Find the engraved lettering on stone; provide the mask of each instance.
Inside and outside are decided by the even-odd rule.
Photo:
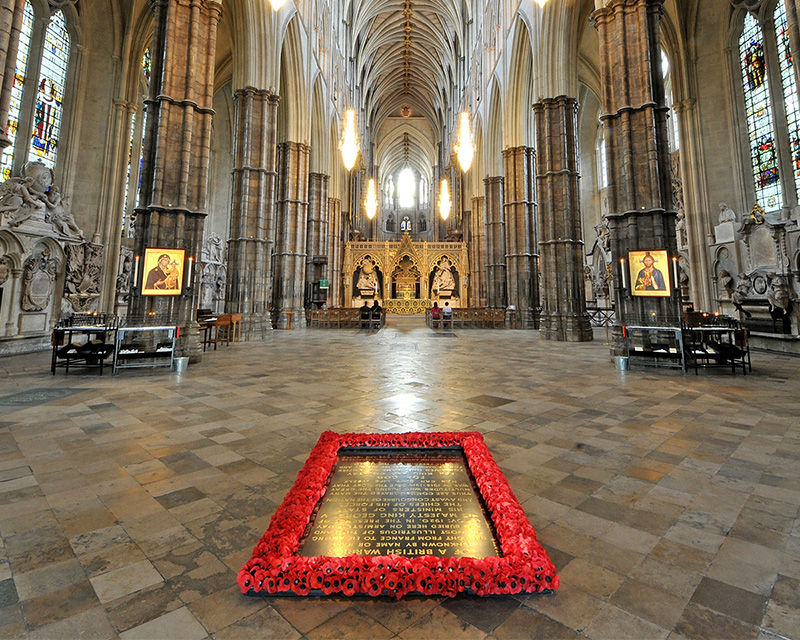
[[[499,554],[495,540],[462,461],[426,463],[418,460],[411,462],[370,461],[363,459],[351,460],[341,458],[332,482],[304,544],[301,555],[308,556],[319,555],[342,556],[350,554],[369,555],[385,555],[394,553],[407,556],[433,555],[439,557],[485,557]]]

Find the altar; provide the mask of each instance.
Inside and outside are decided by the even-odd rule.
[[[360,307],[367,301],[378,300],[388,313],[403,314],[421,314],[436,301],[447,302],[453,307],[467,306],[467,289],[469,268],[466,243],[462,242],[414,242],[406,232],[399,242],[382,241],[351,241],[346,244],[342,274],[346,307]]]

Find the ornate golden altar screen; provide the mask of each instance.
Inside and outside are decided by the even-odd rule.
[[[467,294],[467,280],[469,269],[466,244],[462,242],[414,242],[406,232],[399,242],[380,241],[360,242],[348,242],[345,248],[344,262],[342,271],[344,298],[344,307],[359,307],[366,301],[371,305],[376,298],[390,313],[412,314],[421,313],[435,301],[440,301],[440,306],[447,300],[452,307],[466,306]]]

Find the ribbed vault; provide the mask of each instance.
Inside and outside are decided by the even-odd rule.
[[[371,132],[375,151],[374,161],[384,175],[403,163],[401,157],[408,149],[408,164],[428,174],[437,157],[437,144],[442,138],[447,107],[453,96],[459,61],[462,50],[463,21],[461,0],[432,0],[421,4],[409,0],[354,0],[352,17],[353,59],[367,126]]]

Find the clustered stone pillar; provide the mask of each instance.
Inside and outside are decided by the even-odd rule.
[[[537,182],[539,201],[539,222],[542,281],[542,301],[543,309],[540,324],[541,334],[545,339],[570,342],[591,341],[593,336],[590,321],[586,311],[583,265],[583,246],[581,224],[577,129],[577,100],[564,96],[538,102],[533,107],[535,117],[537,144]]]
[[[339,198],[329,198],[328,204],[329,226],[328,224],[329,236],[328,242],[329,250],[329,264],[328,268],[329,278],[328,307],[340,307],[343,303],[343,298],[341,284],[341,271],[343,255],[344,235],[344,223],[341,202]]]
[[[0,60],[4,61],[0,68],[0,153],[11,144],[6,134],[8,116],[20,35],[24,13],[25,0],[0,0]]]
[[[306,144],[293,142],[285,142],[279,145],[279,174],[280,180],[277,197],[278,203],[276,238],[276,264],[273,290],[274,308],[277,313],[277,328],[286,329],[291,322],[292,328],[305,327],[305,315],[304,304],[305,294],[306,250],[308,211],[308,187],[310,147]]]
[[[506,308],[506,288],[505,239],[503,213],[504,190],[503,177],[489,177],[484,180],[485,188],[486,249],[487,295],[487,306],[494,308]]]
[[[504,186],[505,198],[504,207],[508,304],[516,308],[518,328],[533,329],[539,324],[536,309],[538,305],[538,278],[536,260],[537,237],[534,212],[534,171],[535,151],[531,147],[506,148],[503,152],[505,169]]]
[[[328,271],[329,247],[330,236],[328,231],[329,221],[328,175],[317,173],[309,173],[307,247],[306,273],[308,297],[308,302],[312,301],[314,283],[327,278]]]
[[[276,135],[277,109],[279,98],[273,91],[248,87],[234,92],[235,124],[234,159],[230,237],[228,248],[228,268],[225,309],[229,313],[240,313],[242,317],[242,333],[249,340],[272,328],[269,312],[272,281],[272,253],[274,242]]]
[[[142,256],[146,247],[183,249],[199,263],[206,214],[209,155],[213,110],[213,95],[217,26],[221,17],[221,3],[217,0],[149,0],[154,13],[152,47],[152,78],[149,97],[146,103],[148,119],[143,152],[140,197],[141,207],[137,209],[135,253]],[[182,330],[180,350],[186,355],[199,354],[198,330],[193,315],[195,283],[199,280],[197,269],[192,286],[180,296],[141,296],[139,287],[132,293],[129,314],[133,320],[152,312],[190,330]]]
[[[472,200],[471,222],[472,236],[469,241],[470,280],[469,299],[470,306],[477,307],[486,307],[486,295],[485,228],[484,196],[474,196]]]
[[[613,353],[620,356],[626,352],[622,327],[633,324],[680,325],[681,311],[678,287],[673,283],[671,297],[632,296],[630,274],[623,280],[621,269],[631,267],[627,263],[629,250],[666,250],[669,257],[677,257],[676,222],[672,190],[667,122],[668,112],[661,69],[661,36],[660,25],[664,0],[612,0],[591,15],[599,36],[600,50],[603,122],[608,157],[609,179],[609,225],[611,250],[615,260],[614,270],[616,311]],[[672,269],[667,265],[658,265],[666,277],[672,278]]]

